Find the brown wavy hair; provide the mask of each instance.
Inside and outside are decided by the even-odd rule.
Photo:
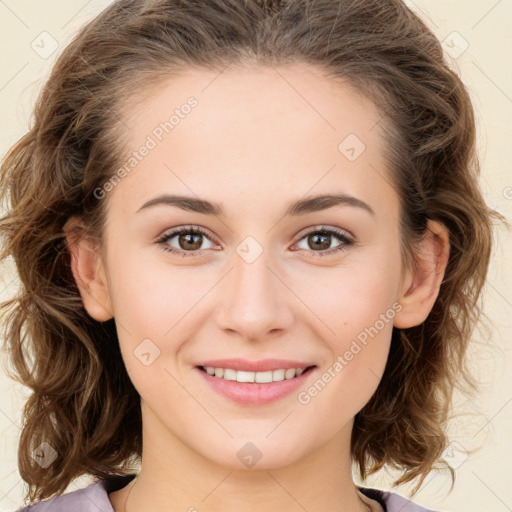
[[[116,1],[85,26],[61,54],[39,96],[30,130],[12,147],[1,165],[1,199],[7,212],[0,220],[0,234],[3,239],[2,260],[12,255],[21,283],[17,295],[1,304],[3,335],[12,377],[33,391],[26,403],[18,453],[19,473],[29,486],[27,496],[32,502],[62,493],[75,477],[86,474],[101,478],[124,473],[141,457],[142,432],[140,397],[129,379],[120,353],[114,320],[98,323],[87,314],[71,271],[63,226],[71,215],[80,215],[86,227],[80,234],[102,243],[106,201],[98,200],[94,192],[114,174],[126,151],[119,135],[120,112],[156,83],[192,66],[222,71],[228,66],[249,63],[276,66],[297,62],[320,66],[333,79],[341,78],[377,104],[388,141],[386,158],[400,199],[403,260],[412,268],[414,244],[426,234],[428,218],[439,221],[450,230],[450,257],[437,300],[425,323],[408,329],[393,329],[389,358],[379,388],[355,418],[351,442],[352,457],[363,479],[385,466],[405,470],[395,485],[420,478],[416,490],[438,462],[450,470],[453,488],[454,471],[441,456],[449,442],[446,427],[453,390],[461,381],[467,391],[477,387],[466,366],[466,349],[481,314],[481,290],[486,278],[493,240],[492,218],[506,219],[486,205],[478,184],[480,170],[475,145],[475,118],[469,94],[444,57],[441,44],[423,21],[399,0],[129,0]],[[57,451],[57,459],[45,469],[36,463],[30,453],[45,440]]]

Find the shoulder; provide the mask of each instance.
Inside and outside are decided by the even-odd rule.
[[[16,512],[114,512],[112,505],[107,494],[125,486],[133,479],[134,475],[117,475],[107,479],[97,480],[82,489],[78,489],[74,491],[52,497],[17,510]]]
[[[385,508],[386,512],[437,512],[425,508],[420,505],[414,503],[409,499],[396,493],[370,488],[358,487],[360,491],[371,499],[378,501]]]

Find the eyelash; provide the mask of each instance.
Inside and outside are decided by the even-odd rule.
[[[213,241],[206,231],[197,226],[185,226],[164,234],[155,243],[162,245],[162,250],[166,251],[178,256],[185,257],[201,254],[203,250],[195,251],[182,251],[165,245],[168,241],[178,235],[187,234],[200,234],[204,236],[213,243]],[[305,251],[316,257],[323,257],[347,250],[347,248],[355,243],[353,239],[343,231],[336,228],[328,228],[322,225],[321,228],[312,230],[304,234],[299,240],[299,242],[306,237],[314,234],[333,235],[340,239],[343,243],[333,249],[318,251]]]

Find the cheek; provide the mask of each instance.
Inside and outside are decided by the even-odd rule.
[[[127,326],[127,330],[145,336],[152,334],[161,339],[180,318],[185,316],[187,312],[198,300],[207,288],[205,280],[198,278],[200,271],[196,268],[175,268],[171,265],[166,265],[159,248],[144,249],[134,248],[127,257],[122,254],[115,255],[112,251],[112,259],[117,262],[111,266],[110,278],[112,290],[113,304],[116,320]]]
[[[317,381],[299,397],[301,403],[311,403],[312,407],[306,407],[307,413],[314,412],[320,420],[329,417],[334,431],[337,425],[343,424],[360,411],[372,397],[379,385],[386,365],[390,347],[395,311],[392,306],[393,299],[388,286],[381,286],[370,280],[366,282],[362,276],[354,275],[344,280],[346,286],[340,290],[333,286],[322,294],[317,294],[317,300],[321,302],[322,322],[319,333],[328,351],[329,359],[323,362]],[[328,326],[329,330],[324,329],[323,323]],[[330,295],[330,299],[324,299],[325,295]]]
[[[343,390],[350,390],[350,396],[342,399],[349,401],[354,400],[362,407],[377,387],[385,367],[389,351],[393,327],[393,321],[399,306],[396,302],[396,286],[399,266],[391,261],[383,261],[372,264],[341,268],[335,273],[331,272],[323,277],[319,274],[314,287],[306,286],[298,293],[307,298],[307,304],[317,319],[314,324],[318,326],[317,335],[327,346],[331,359],[325,363],[329,374],[325,378],[337,383],[331,387],[343,394]]]
[[[197,325],[197,315],[201,308],[201,299],[209,293],[214,276],[206,276],[193,267],[174,268],[164,263],[161,255],[156,253],[149,256],[140,250],[140,255],[129,258],[117,253],[118,264],[110,266],[111,295],[121,350],[127,370],[139,391],[154,378],[161,378],[162,372],[166,369],[170,370],[171,360],[177,356]],[[112,250],[112,261],[117,257]]]
[[[382,258],[378,261],[362,260],[342,267],[330,269],[317,269],[304,281],[296,280],[293,284],[294,290],[299,297],[303,297],[304,301],[315,316],[325,328],[325,333],[329,333],[334,340],[338,340],[341,349],[348,339],[354,338],[366,328],[376,325],[378,330],[390,331],[395,312],[392,306],[396,302],[397,285],[400,267],[390,255],[387,260]]]

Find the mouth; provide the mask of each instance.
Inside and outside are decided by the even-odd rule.
[[[318,370],[317,365],[304,366],[304,368],[278,368],[261,372],[252,372],[228,368],[212,367],[201,365],[193,367],[201,381],[217,394],[227,400],[238,405],[247,406],[264,406],[278,401],[296,392],[302,387],[306,387]]]
[[[316,365],[311,365],[304,368],[278,368],[274,370],[260,371],[259,372],[240,370],[236,370],[231,368],[222,368],[200,365],[195,367],[214,378],[221,379],[228,381],[234,381],[246,384],[261,384],[277,382],[287,380],[296,379],[316,368]]]

